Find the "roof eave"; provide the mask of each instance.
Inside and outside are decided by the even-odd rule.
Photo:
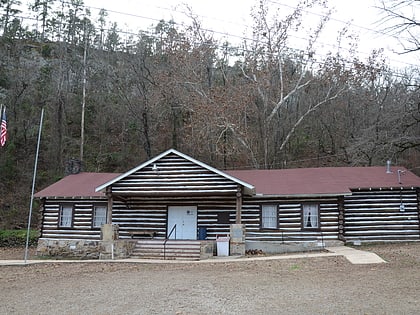
[[[353,193],[349,192],[343,192],[341,193],[324,193],[304,194],[256,194],[255,197],[269,197],[274,198],[272,197],[283,198],[313,198],[328,197],[332,197],[349,196]]]
[[[36,196],[37,198],[46,199],[106,199],[106,197],[103,193],[102,195],[84,196],[44,196]]]
[[[402,184],[398,186],[394,186],[370,187],[361,187],[351,188],[349,189],[361,191],[370,190],[396,190],[409,189],[413,190],[414,189],[419,188],[419,186],[413,185],[404,185]]]

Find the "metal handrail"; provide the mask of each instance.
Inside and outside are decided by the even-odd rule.
[[[166,260],[166,244],[173,232],[175,232],[175,240],[176,238],[176,223],[172,228],[170,232],[165,240],[163,246],[164,244],[164,260]]]

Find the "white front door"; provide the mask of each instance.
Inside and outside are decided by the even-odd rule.
[[[180,239],[197,240],[197,207],[193,206],[169,206],[168,209],[168,220],[167,233],[168,235],[176,224],[176,230],[173,231],[169,238],[172,239]]]

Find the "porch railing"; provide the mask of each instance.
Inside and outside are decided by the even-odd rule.
[[[170,238],[173,232],[174,234],[175,232],[174,236],[175,236],[174,238],[176,239],[176,223],[172,228],[170,232],[165,240],[163,246],[164,244],[163,248],[164,252],[164,260],[166,260],[166,244],[167,242]]]

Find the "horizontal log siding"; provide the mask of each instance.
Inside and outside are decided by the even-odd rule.
[[[419,209],[418,196],[416,190],[379,190],[377,191],[354,191],[351,196],[345,197],[345,219],[344,236],[347,241],[356,240],[378,242],[376,241],[393,241],[416,240],[420,239],[419,228]],[[400,211],[401,201],[405,207],[404,211]]]
[[[84,200],[66,199],[45,199],[42,209],[42,213],[41,238],[72,239],[89,239],[96,240],[100,239],[101,235],[100,229],[92,229],[93,206],[99,204],[106,205],[106,199],[88,199]],[[62,228],[58,226],[60,207],[63,204],[68,204],[73,206],[73,227],[69,228]]]
[[[220,196],[187,198],[183,197],[150,198],[144,197],[131,198],[126,202],[114,201],[112,224],[118,224],[120,238],[130,238],[130,232],[146,230],[152,230],[158,233],[156,237],[161,238],[166,238],[167,210],[169,206],[197,206],[197,222],[198,228],[203,227],[207,228],[208,239],[215,239],[217,235],[225,235],[229,233],[230,229],[230,225],[226,223],[222,224],[218,223],[218,213],[223,212],[228,213],[230,224],[235,223],[236,198],[234,195],[230,196]]]
[[[210,171],[198,165],[179,157],[175,154],[171,154],[157,161],[156,164],[157,169],[153,170],[153,164],[141,169],[117,182],[112,185],[112,193],[122,195],[142,195],[146,196],[161,195],[186,196],[231,194],[237,191],[237,184],[234,182],[216,173]]]
[[[338,204],[336,198],[320,199],[295,200],[291,199],[267,198],[256,198],[245,198],[243,202],[242,217],[242,223],[246,225],[246,239],[252,241],[264,241],[293,242],[297,242],[316,241],[320,239],[329,240],[338,240]],[[319,203],[320,207],[320,225],[321,227],[319,231],[305,231],[301,229],[302,220],[301,207],[303,202],[312,202]],[[260,227],[260,208],[261,204],[275,204],[279,206],[279,216],[278,229],[268,229],[262,230]]]

